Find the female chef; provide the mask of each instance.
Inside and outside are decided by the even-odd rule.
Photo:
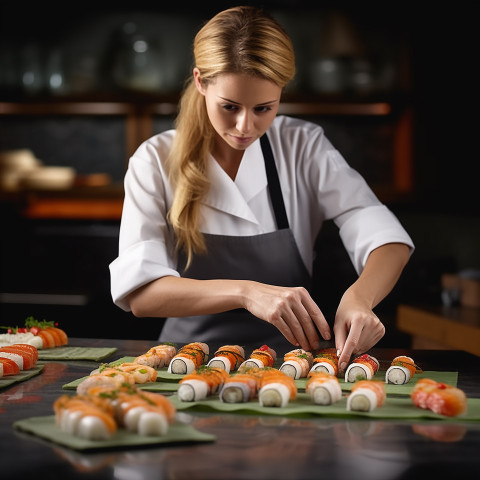
[[[360,175],[350,167],[325,136],[323,129],[315,124],[277,114],[282,91],[295,74],[294,52],[290,38],[276,21],[255,7],[237,7],[220,12],[202,27],[194,39],[194,68],[180,103],[175,129],[161,133],[143,143],[132,157],[125,178],[125,197],[120,232],[119,255],[110,266],[112,295],[115,304],[138,317],[167,318],[158,340],[183,343],[198,341],[217,344],[266,345],[286,352],[297,346],[306,350],[319,349],[320,339],[332,340],[330,326],[309,294],[313,259],[314,243],[324,221],[332,218],[359,276],[342,296],[332,329],[342,371],[352,355],[367,351],[382,338],[386,330],[372,310],[394,287],[415,246],[395,216],[376,197]]]

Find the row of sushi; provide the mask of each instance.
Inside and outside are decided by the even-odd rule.
[[[206,365],[224,369],[227,373],[247,367],[272,367],[277,360],[277,353],[266,345],[253,350],[248,359],[246,359],[244,348],[238,345],[226,345],[221,347],[214,353],[214,357],[208,361],[209,349],[207,343],[195,342],[186,345],[177,351],[174,345],[168,344],[159,345],[150,349],[147,353],[136,358],[134,362],[155,368],[168,367],[168,372],[183,375],[190,373],[201,365]],[[325,348],[314,353],[300,349],[295,349],[285,354],[282,364],[279,369],[295,379],[306,378],[309,372],[319,370],[337,376],[338,372],[338,356],[334,348]],[[386,373],[386,382],[394,384],[404,384],[409,382],[413,375],[421,370],[409,356],[398,356],[392,362]],[[345,373],[345,381],[353,382],[359,379],[371,379],[379,369],[379,361],[368,353],[357,357],[348,367]]]
[[[17,344],[15,345],[0,347],[0,377],[16,375],[22,371],[31,369],[36,365],[38,358],[38,350],[34,346],[27,344]]]
[[[133,385],[126,383],[118,387],[106,386],[95,386],[73,396],[63,394],[54,401],[53,408],[55,415],[55,422],[62,432],[89,440],[108,440],[121,428],[133,433],[144,436],[163,436],[168,432],[170,425],[174,423],[176,414],[176,409],[169,399],[161,394],[139,390]]]
[[[40,321],[32,317],[28,317],[25,321],[25,327],[0,327],[8,332],[0,335],[0,346],[10,346],[20,344],[28,344],[38,349],[47,349],[67,345],[68,343],[68,337],[65,331],[61,329],[51,321]]]

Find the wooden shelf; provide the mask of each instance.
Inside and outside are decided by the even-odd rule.
[[[399,331],[412,335],[413,348],[456,349],[466,351],[480,356],[480,309],[469,307],[422,307],[406,305],[398,305],[396,324]]]

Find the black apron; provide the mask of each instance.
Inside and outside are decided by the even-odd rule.
[[[269,233],[251,236],[204,235],[207,248],[207,254],[195,255],[187,272],[181,267],[185,265],[186,257],[183,253],[179,254],[179,272],[184,277],[199,279],[242,279],[255,281],[267,284],[290,287],[301,286],[311,289],[311,277],[303,262],[288,222],[274,158],[266,133],[260,139],[266,170],[269,190],[278,230]],[[260,346],[266,344],[275,349],[286,352],[294,348],[285,338],[278,329],[267,322],[256,317],[243,308],[215,314],[187,317],[176,317],[167,319],[160,335],[159,342],[188,343],[196,341],[218,345],[231,344]]]

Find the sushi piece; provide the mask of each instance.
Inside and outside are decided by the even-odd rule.
[[[420,408],[430,410],[441,415],[452,417],[457,416],[467,411],[467,401],[465,393],[459,388],[440,382],[428,378],[424,378],[417,381],[410,395],[414,405]]]
[[[229,375],[227,371],[221,368],[211,367],[203,365],[191,373],[186,375],[180,380],[177,394],[180,400],[185,402],[202,400],[218,392]]]
[[[121,375],[115,375],[113,376],[105,375],[98,373],[100,374],[92,374],[87,377],[78,384],[75,392],[79,395],[86,395],[89,391],[91,389],[95,387],[101,387],[113,389],[118,388],[124,383],[124,377]]]
[[[164,396],[158,393],[142,391],[127,386],[115,391],[113,404],[115,408],[115,417],[119,425],[125,428],[129,431],[146,436],[154,436],[165,435],[175,418],[176,410],[172,403]],[[104,394],[100,388],[100,395]],[[91,394],[96,394],[94,390]]]
[[[267,345],[263,345],[257,349],[253,350],[249,358],[242,363],[239,367],[238,371],[245,371],[245,369],[255,367],[259,368],[268,367],[273,367],[277,357],[275,350],[271,349]]]
[[[331,375],[338,376],[338,356],[335,348],[326,348],[318,351],[315,356],[313,360],[313,364],[310,371],[323,371]]]
[[[356,358],[348,367],[345,373],[345,382],[353,382],[364,379],[371,380],[379,368],[379,364],[378,360],[374,357],[368,354],[364,354]]]
[[[200,342],[193,342],[182,347],[172,359],[168,367],[168,372],[175,374],[189,374],[202,365],[207,362],[209,353],[209,348],[207,344]]]
[[[105,440],[110,439],[117,430],[117,424],[114,418],[114,410],[108,400],[95,399],[87,395],[83,396],[78,395],[71,397],[67,395],[63,395],[54,402],[53,407],[57,426],[64,432],[76,436],[90,440]]]
[[[20,370],[28,370],[34,367],[37,361],[38,357],[38,350],[34,347],[30,345],[26,344],[15,344],[17,345],[5,346],[0,348],[0,357],[8,356],[8,354],[12,355],[10,358],[16,362],[19,366]]]
[[[134,363],[145,365],[152,367],[156,369],[167,367],[177,352],[176,346],[166,343],[155,346],[150,349],[144,354],[139,356],[134,359]]]
[[[279,370],[283,372],[294,379],[305,378],[310,370],[312,366],[313,362],[313,356],[311,352],[306,351],[302,349],[295,349],[286,353],[284,357],[284,363],[280,366]]]
[[[137,364],[133,362],[127,362],[117,365],[113,365],[105,364],[94,370],[89,375],[94,376],[98,375],[103,376],[117,377],[118,381],[125,382],[132,384],[143,384],[149,382],[155,382],[157,377],[157,370],[152,367],[145,365]]]
[[[258,392],[258,377],[250,373],[236,373],[236,374],[226,379],[220,391],[219,397],[222,402],[229,403],[244,403],[256,397]]]
[[[411,357],[403,356],[398,356],[393,359],[391,366],[387,370],[385,375],[385,379],[386,383],[395,384],[399,385],[408,383],[413,376],[417,373],[421,373],[422,371],[414,362]]]
[[[239,366],[243,363],[245,359],[245,355],[243,347],[236,345],[226,345],[219,348],[215,353],[213,358],[209,361],[207,365],[212,367],[221,368],[228,372],[232,371],[237,370]]]
[[[20,369],[17,363],[13,360],[9,358],[5,357],[0,357],[0,378],[6,376],[15,375],[19,374],[21,370]]]
[[[337,377],[324,371],[314,371],[309,372],[305,389],[307,394],[309,394],[313,403],[317,405],[330,405],[340,400],[342,396],[342,391]]]
[[[297,387],[294,379],[279,370],[271,368],[264,372],[260,377],[258,395],[258,399],[261,406],[270,407],[283,407],[287,406],[290,400],[294,400],[297,396]]]
[[[358,380],[352,387],[351,392],[347,399],[347,410],[351,411],[366,412],[372,411],[384,404],[386,396],[385,386],[384,382],[373,380]]]

